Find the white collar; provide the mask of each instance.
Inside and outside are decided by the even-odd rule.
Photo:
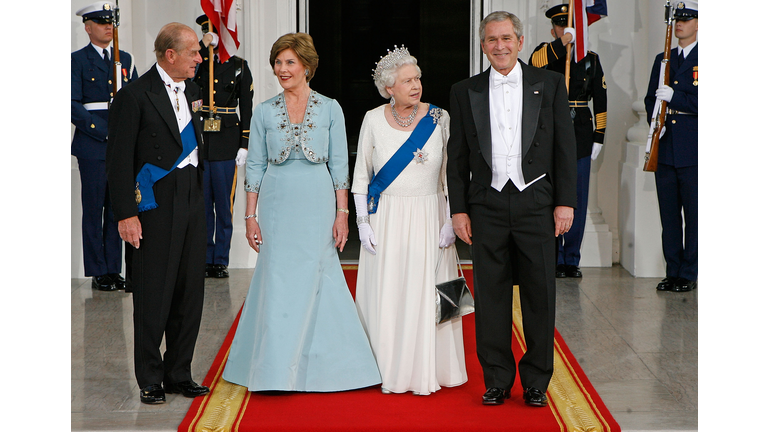
[[[685,58],[687,58],[692,50],[696,46],[698,41],[697,40],[692,43],[684,48],[682,48],[678,46],[678,56],[682,53]]]
[[[111,57],[111,50],[109,46],[105,48],[102,48],[98,46],[93,43],[90,44],[102,58],[103,60],[104,56],[103,50],[105,50],[106,49],[110,54]]]
[[[173,89],[178,87],[181,91],[185,91],[185,81],[175,82],[160,65],[156,62],[157,69],[161,79],[166,86]]]

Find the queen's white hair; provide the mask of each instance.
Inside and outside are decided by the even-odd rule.
[[[420,77],[421,75],[421,70],[417,63],[417,59],[414,57],[409,55],[401,58],[394,62],[381,72],[378,79],[374,79],[374,83],[379,91],[380,95],[386,99],[390,99],[391,95],[386,91],[386,87],[391,87],[394,85],[397,75],[398,70],[405,65],[414,65]]]

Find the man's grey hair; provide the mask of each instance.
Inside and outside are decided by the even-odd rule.
[[[479,34],[481,42],[484,42],[485,38],[485,30],[488,23],[493,22],[498,22],[506,20],[510,20],[513,25],[515,34],[519,40],[523,35],[523,25],[519,18],[514,14],[504,11],[496,11],[491,13],[483,19],[480,25]]]

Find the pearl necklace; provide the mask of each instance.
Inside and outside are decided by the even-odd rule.
[[[412,124],[416,117],[418,110],[420,104],[416,104],[411,114],[407,117],[401,117],[397,112],[393,103],[391,106],[391,112],[396,123],[400,126],[404,128],[408,127]]]

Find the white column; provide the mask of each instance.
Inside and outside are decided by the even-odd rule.
[[[638,122],[628,130],[624,157],[621,168],[621,185],[619,201],[619,223],[621,235],[621,265],[635,277],[663,277],[665,273],[665,265],[661,245],[661,228],[654,174],[643,170],[648,129],[643,101],[635,101],[632,106],[639,118]]]

